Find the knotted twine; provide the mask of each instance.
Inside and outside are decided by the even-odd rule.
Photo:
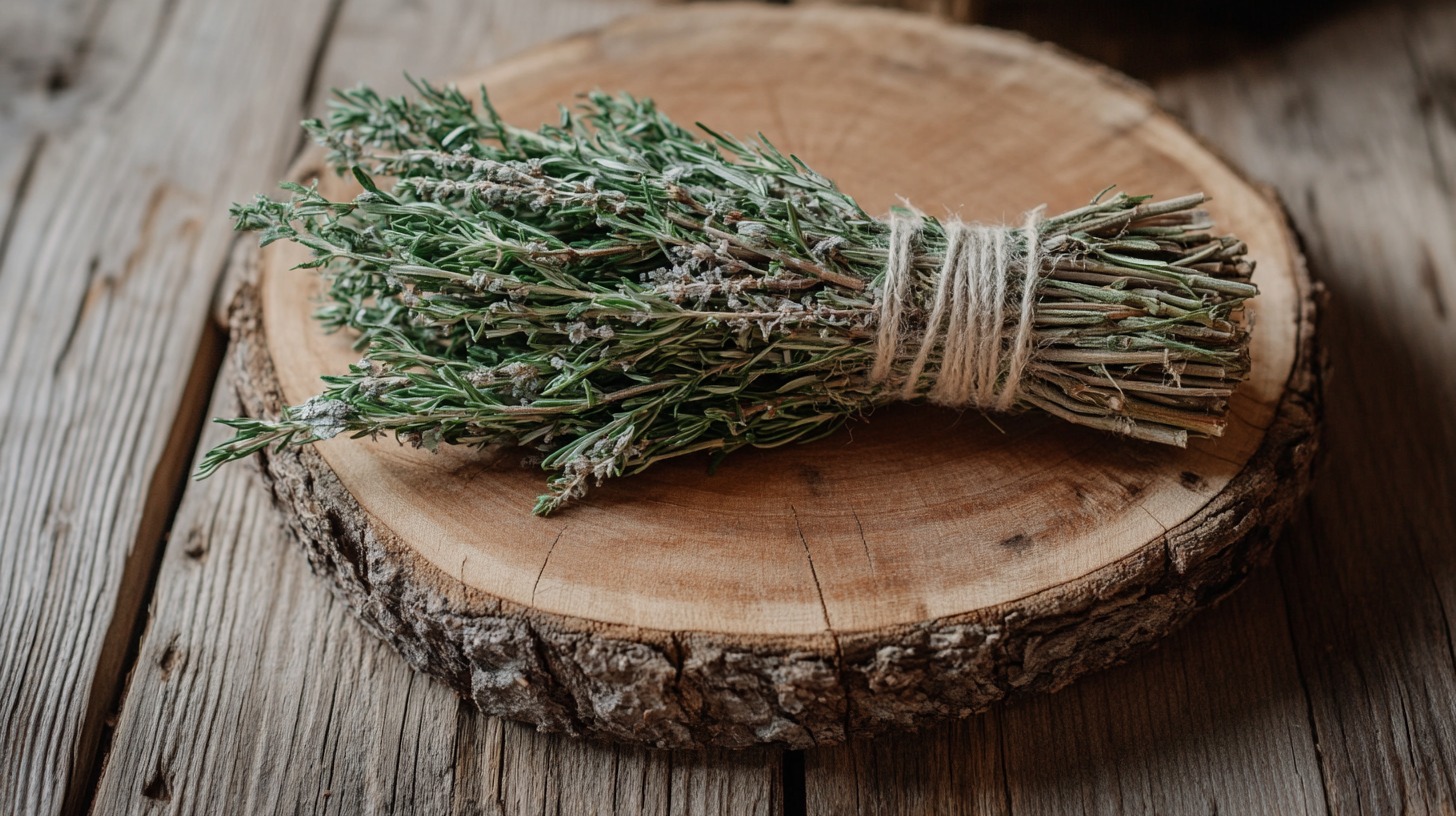
[[[870,372],[871,382],[893,385],[902,347],[915,355],[898,386],[902,400],[922,396],[939,405],[1006,411],[1017,401],[1024,371],[1032,355],[1032,331],[1036,291],[1042,260],[1039,232],[1043,209],[1028,212],[1022,228],[968,224],[955,219],[943,225],[946,242],[943,260],[929,286],[915,285],[915,245],[924,225],[923,216],[896,211],[889,220],[889,248],[878,306],[878,328],[875,359]],[[914,308],[930,312],[922,326],[913,325],[906,316]],[[922,377],[929,377],[929,387],[921,392]],[[938,360],[931,356],[939,348]]]

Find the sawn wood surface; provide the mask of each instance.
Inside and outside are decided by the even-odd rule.
[[[501,63],[460,84],[486,87],[505,118],[528,127],[557,117],[556,106],[588,88],[630,88],[678,119],[733,133],[760,132],[838,182],[871,212],[886,213],[901,195],[926,211],[988,221],[1045,203],[1054,214],[1082,205],[1114,178],[1131,191],[1204,192],[1219,229],[1240,236],[1257,266],[1260,295],[1248,305],[1254,369],[1232,398],[1226,434],[1181,449],[1136,443],[1032,413],[995,419],[910,405],[882,411],[814,444],[735,454],[710,474],[707,456],[681,458],[604,486],[548,519],[526,513],[543,482],[510,451],[488,460],[472,449],[427,450],[344,438],[263,458],[267,479],[313,562],[363,618],[416,666],[449,682],[486,711],[555,730],[676,748],[774,743],[800,749],[975,713],[1010,696],[1051,690],[1153,642],[1238,585],[1304,494],[1317,438],[1319,384],[1313,289],[1280,206],[1210,152],[1128,81],[1023,38],[895,11],[692,5],[631,18]],[[316,394],[321,373],[345,370],[359,356],[345,335],[319,333],[312,319],[318,280],[292,268],[311,259],[307,249],[280,241],[262,252],[262,269],[231,307],[238,393],[249,416],[271,416]],[[359,190],[322,168],[321,151],[310,151],[290,174],[340,200]]]

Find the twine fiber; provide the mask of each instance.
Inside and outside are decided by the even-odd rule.
[[[939,405],[1006,411],[1016,402],[1026,367],[1033,354],[1032,335],[1036,288],[1042,262],[1039,234],[1042,209],[1029,212],[1021,228],[970,224],[955,220],[944,223],[946,243],[943,261],[927,287],[915,281],[916,245],[925,223],[922,215],[897,212],[891,216],[888,254],[878,306],[876,353],[870,374],[871,382],[891,384],[899,378],[899,396],[906,400],[922,396]],[[903,352],[913,358],[901,379],[895,367]],[[906,319],[915,310],[929,313],[922,327]]]

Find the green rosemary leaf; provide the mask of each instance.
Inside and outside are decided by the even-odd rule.
[[[873,378],[892,229],[796,156],[782,154],[763,134],[747,142],[700,125],[696,132],[674,123],[647,100],[592,92],[554,124],[528,131],[503,121],[482,90],[479,106],[458,90],[411,78],[414,97],[383,98],[366,87],[337,92],[326,118],[303,123],[337,172],[351,174],[363,190],[351,200],[330,201],[313,186],[285,183],[286,202],[262,198],[230,209],[237,228],[307,247],[327,285],[327,302],[316,314],[322,328],[354,333],[362,361],[324,379],[321,394],[276,419],[225,419],[236,435],[204,456],[199,476],[270,446],[299,445],[345,433],[358,437],[390,433],[411,444],[517,445],[535,453],[550,479],[534,511],[547,514],[582,496],[591,485],[682,455],[707,454],[714,465],[742,446],[773,447],[820,438],[875,407],[926,392],[943,358],[945,344],[910,344],[891,359],[889,378]],[[1026,341],[1032,351],[1010,410],[1034,408],[1079,424],[1169,445],[1221,432],[1229,394],[1248,371],[1248,335],[1237,314],[1256,292],[1242,241],[1213,235],[1199,195],[1157,201],[1105,189],[1086,206],[1004,233],[1005,251],[1020,256],[1036,241],[1040,263]],[[898,329],[905,336],[928,336],[951,224],[921,219],[907,266],[910,293]],[[1010,337],[1019,303],[1008,293],[991,330]],[[1003,384],[1010,369],[987,371]]]

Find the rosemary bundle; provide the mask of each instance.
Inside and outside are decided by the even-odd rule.
[[[915,398],[992,410],[1038,409],[1075,423],[1169,445],[1222,433],[1229,395],[1248,370],[1248,335],[1237,314],[1255,290],[1243,242],[1213,234],[1199,195],[1163,201],[1104,191],[1084,207],[1013,228],[973,228],[900,209],[883,221],[869,215],[835,184],[760,136],[752,141],[680,127],[644,99],[594,93],[554,124],[531,131],[504,123],[486,99],[479,107],[457,90],[416,83],[417,98],[383,98],[368,89],[339,92],[326,120],[304,122],[339,173],[352,173],[364,190],[350,201],[330,201],[313,186],[285,184],[290,200],[258,199],[232,208],[238,229],[262,231],[262,244],[285,238],[309,248],[329,287],[317,318],[327,329],[353,332],[364,359],[324,381],[323,393],[273,419],[222,419],[237,435],[205,455],[199,475],[270,445],[299,445],[349,432],[357,437],[391,432],[409,445],[512,445],[534,450],[551,479],[534,512],[548,514],[604,479],[637,472],[663,459],[701,452],[720,457],[743,446],[770,447],[819,438],[881,404]]]

